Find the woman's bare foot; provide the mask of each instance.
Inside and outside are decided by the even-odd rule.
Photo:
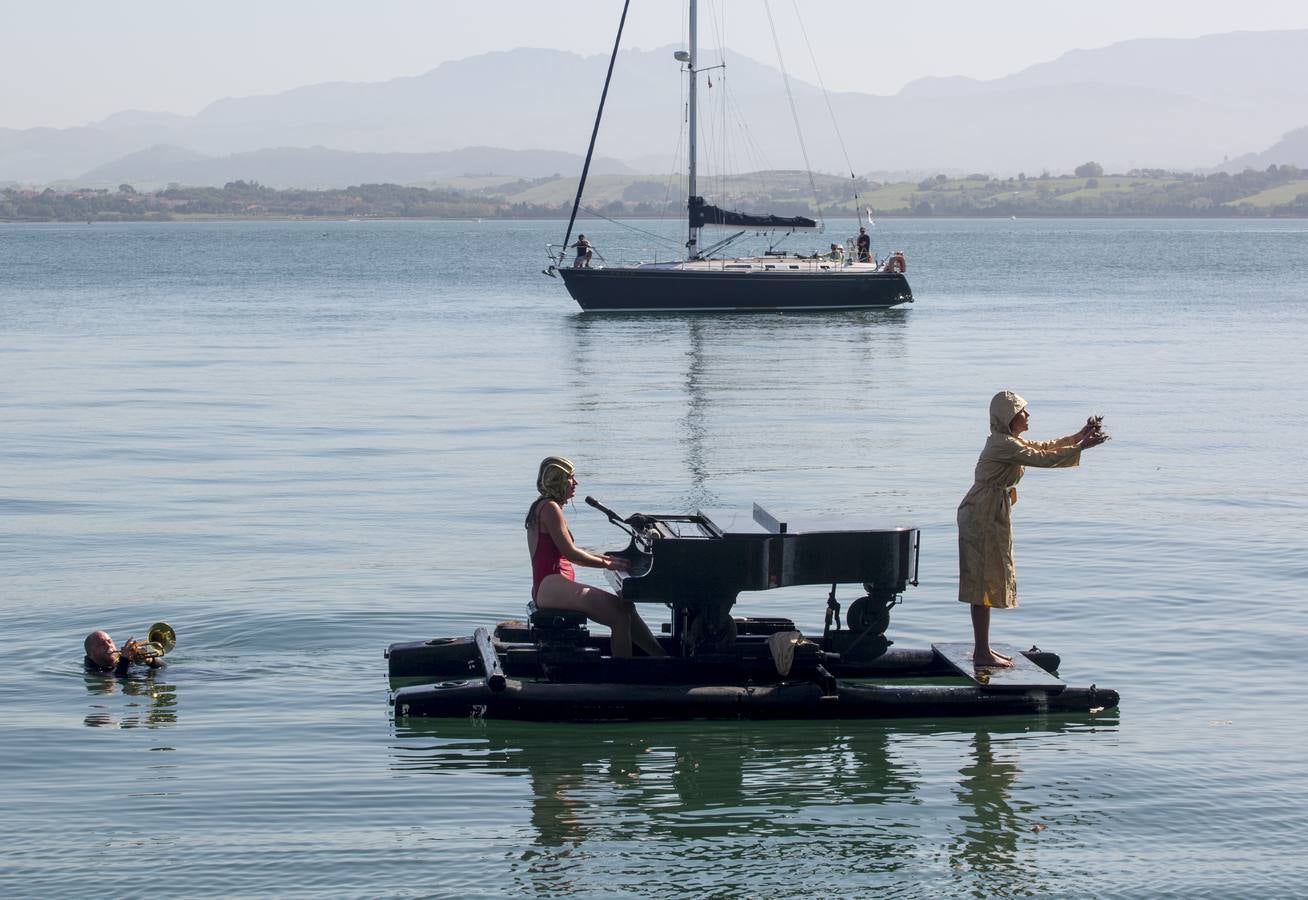
[[[1013,663],[1011,658],[991,650],[984,653],[978,653],[974,652],[973,657],[974,667],[1012,667]]]

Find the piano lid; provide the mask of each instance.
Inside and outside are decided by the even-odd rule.
[[[751,536],[775,534],[806,534],[860,532],[901,532],[915,530],[915,526],[907,525],[887,519],[868,521],[833,516],[829,518],[805,513],[796,517],[778,515],[756,503],[752,509],[711,509],[698,511],[698,515],[724,536]]]

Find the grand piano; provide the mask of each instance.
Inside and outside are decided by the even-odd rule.
[[[1014,657],[1014,667],[995,671],[971,666],[971,643],[934,644],[928,648],[898,648],[885,637],[890,611],[908,586],[917,584],[920,538],[917,528],[781,519],[756,505],[751,510],[620,516],[589,497],[585,500],[627,533],[628,571],[613,575],[614,589],[634,603],[667,605],[672,614],[659,639],[668,656],[613,658],[605,635],[592,635],[581,612],[529,607],[528,621],[510,620],[467,636],[392,643],[387,650],[396,720],[427,716],[573,721],[766,718],[812,719],[1084,713],[1117,706],[1117,692],[1095,687],[1072,688],[1056,677],[1060,657],[1044,650],[1001,647]],[[799,585],[828,585],[822,636],[803,634],[786,618],[736,616],[738,595]],[[855,584],[862,593],[842,611],[838,588]]]
[[[627,548],[616,553],[628,559],[630,568],[626,573],[607,572],[618,594],[636,603],[665,603],[672,611],[671,633],[675,647],[686,657],[730,653],[741,625],[751,626],[751,620],[738,621],[731,613],[740,593],[811,584],[831,584],[828,600],[828,640],[833,617],[837,631],[841,630],[836,589],[839,584],[861,584],[867,593],[851,605],[846,619],[850,632],[860,636],[864,655],[889,645],[877,637],[885,633],[890,609],[908,585],[916,585],[920,533],[915,527],[886,526],[858,528],[817,521],[783,521],[755,503],[750,513],[734,510],[701,511],[693,515],[635,514],[624,519],[589,496],[585,500],[632,536]]]

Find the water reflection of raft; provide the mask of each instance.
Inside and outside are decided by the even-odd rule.
[[[749,521],[723,513],[669,516],[636,514],[624,520],[587,497],[632,537],[625,554],[631,571],[615,578],[615,589],[634,602],[660,602],[671,608],[672,618],[660,639],[668,658],[616,658],[606,655],[608,640],[590,634],[582,614],[554,610],[532,610],[528,622],[501,622],[492,633],[482,627],[472,636],[396,643],[387,650],[396,716],[477,717],[561,721],[722,718],[797,719],[880,718],[1086,713],[1118,706],[1115,690],[1069,687],[1056,677],[1059,657],[1034,648],[1023,653],[997,646],[1017,663],[1010,669],[973,669],[969,644],[937,644],[928,649],[896,649],[885,635],[890,613],[906,586],[917,583],[918,531],[911,528],[795,529],[756,506]],[[739,618],[730,613],[739,592],[794,585],[831,583],[822,636],[807,637],[785,618]],[[839,583],[861,583],[866,593],[850,604],[844,617],[835,593]]]

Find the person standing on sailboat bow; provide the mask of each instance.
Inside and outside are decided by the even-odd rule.
[[[990,433],[976,465],[974,484],[956,511],[959,536],[959,601],[970,604],[974,636],[973,663],[977,666],[1012,666],[1011,658],[993,651],[989,642],[990,609],[1017,607],[1016,574],[1012,552],[1011,509],[1017,498],[1016,486],[1027,467],[1062,468],[1078,466],[1081,452],[1109,440],[1101,428],[1102,418],[1093,415],[1079,432],[1051,441],[1030,441],[1020,437],[1028,428],[1029,418],[1026,401],[1013,391],[1000,391],[990,402]]]
[[[858,262],[863,263],[871,262],[871,244],[870,237],[867,233],[865,227],[860,227],[858,235],[856,239],[856,258]]]
[[[577,253],[573,265],[574,268],[590,267],[591,260],[593,255],[593,246],[586,238],[584,234],[578,234],[578,240],[571,247],[576,248]]]

